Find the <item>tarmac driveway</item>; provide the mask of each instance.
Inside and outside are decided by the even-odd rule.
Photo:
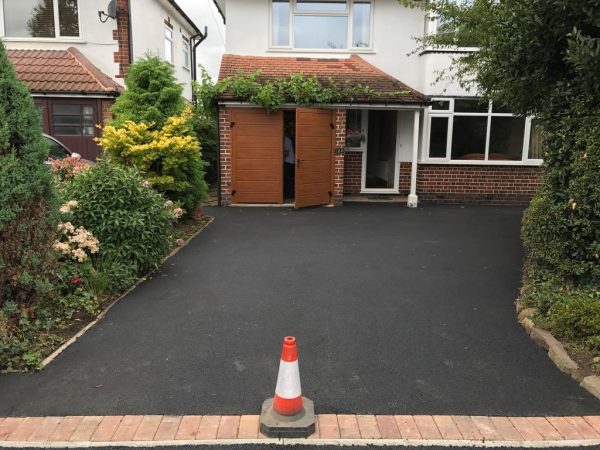
[[[289,334],[298,337],[303,391],[315,401],[317,412],[501,415],[579,415],[600,413],[600,402],[555,368],[544,352],[533,344],[515,320],[514,307],[523,255],[519,240],[521,208],[424,206],[414,211],[398,205],[365,204],[297,211],[274,208],[235,208],[210,210],[217,220],[153,276],[115,306],[106,317],[39,374],[0,376],[0,415],[215,414],[255,414],[274,389],[282,337]]]

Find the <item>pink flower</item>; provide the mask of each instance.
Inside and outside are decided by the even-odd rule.
[[[173,211],[174,217],[178,219],[178,218],[182,217],[183,213],[183,210],[181,208],[177,208]]]
[[[76,285],[81,283],[82,281],[81,277],[76,277],[71,280],[72,284]]]
[[[177,239],[176,242],[177,245],[181,247],[182,246],[186,243],[185,242],[183,239]]]
[[[143,187],[148,188],[150,187],[150,182],[148,180],[144,180],[142,183]]]
[[[167,200],[164,205],[165,207],[169,208],[173,206],[173,202],[171,200]]]

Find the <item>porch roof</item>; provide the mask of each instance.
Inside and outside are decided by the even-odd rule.
[[[14,66],[17,78],[27,86],[32,93],[57,94],[88,94],[117,95],[123,91],[122,87],[93,64],[77,49],[71,47],[66,50],[7,50],[8,56]]]
[[[358,98],[352,98],[341,99],[340,103],[382,103],[405,104],[422,104],[427,102],[426,96],[391,76],[357,55],[353,55],[348,58],[317,58],[295,57],[263,57],[226,54],[222,60],[219,79],[235,76],[240,71],[247,75],[260,70],[259,81],[265,81],[286,78],[294,74],[303,74],[307,76],[314,76],[322,83],[327,83],[330,79],[339,84],[363,85],[375,91],[374,95],[362,95]],[[221,100],[237,100],[229,91],[220,96]]]

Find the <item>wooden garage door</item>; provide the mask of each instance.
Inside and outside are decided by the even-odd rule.
[[[295,194],[295,208],[327,204],[331,202],[332,183],[333,153],[335,134],[333,123],[333,114],[332,110],[316,109],[297,109],[296,116],[296,157]]]
[[[231,119],[232,123],[232,203],[283,203],[283,115],[281,111],[272,113],[268,113],[261,109],[240,109],[232,109]]]

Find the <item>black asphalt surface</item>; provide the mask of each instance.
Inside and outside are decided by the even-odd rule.
[[[0,375],[0,415],[213,414],[257,414],[262,401],[274,392],[282,337],[292,335],[298,337],[303,393],[313,399],[318,413],[518,415],[580,415],[600,413],[600,402],[557,369],[542,350],[534,345],[515,320],[514,300],[518,291],[523,252],[518,238],[522,209],[510,207],[472,207],[426,206],[413,210],[399,205],[364,204],[296,211],[277,208],[233,208],[208,210],[217,219],[150,279],[117,304],[106,317],[40,373]]]

